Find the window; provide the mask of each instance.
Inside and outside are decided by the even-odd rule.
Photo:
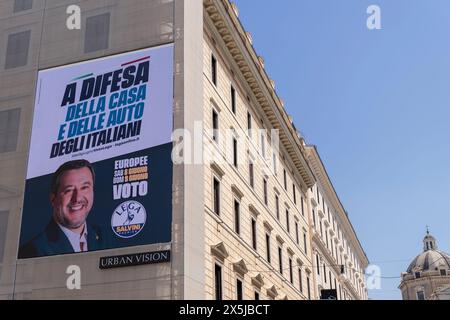
[[[214,206],[214,213],[217,213],[215,214],[220,215],[220,183],[218,179],[216,178],[214,178],[213,186]]]
[[[278,220],[280,219],[279,208],[279,196],[277,195],[275,195],[275,202],[276,216]]]
[[[236,114],[236,91],[232,85],[231,87],[231,108],[233,113]]]
[[[212,71],[211,75],[211,79],[214,85],[217,86],[217,60],[213,54],[211,57],[211,73]]]
[[[296,189],[295,184],[292,185],[293,191],[294,204],[297,204],[296,193]]]
[[[104,14],[93,16],[86,19],[85,47],[84,49],[86,53],[92,52],[100,50],[108,49],[109,43],[110,17],[110,13],[104,13]]]
[[[247,127],[249,136],[252,137],[252,117],[250,113],[248,111],[247,114]]]
[[[425,300],[425,296],[424,291],[418,291],[417,294],[417,300]]]
[[[252,246],[255,251],[257,250],[257,244],[256,221],[257,220],[253,219],[251,221],[251,232],[252,242]]]
[[[319,191],[318,186],[316,186],[317,194],[317,198],[318,202],[317,200],[318,204],[320,204],[320,195]]]
[[[440,270],[441,277],[442,276],[447,276],[447,274],[446,270]]]
[[[293,259],[289,258],[289,269],[290,281],[293,285],[293,267],[292,260]]]
[[[271,261],[271,257],[270,242],[270,235],[268,234],[266,234],[266,258],[270,265]]]
[[[326,230],[325,234],[326,240],[326,247],[329,248],[329,243],[328,245],[329,241],[328,237],[328,233]]]
[[[298,224],[299,223],[295,222],[295,226],[296,240],[297,245],[299,245],[299,235]]]
[[[233,164],[237,169],[238,165],[238,143],[236,138],[233,138]]]
[[[278,249],[279,265],[279,271],[283,276],[283,270],[282,255],[282,249],[280,246]]]
[[[216,264],[215,267],[215,299],[218,300],[222,300],[222,269],[220,265]]]
[[[5,69],[10,69],[19,67],[27,65],[28,59],[28,53],[30,44],[31,30],[10,34],[8,38],[6,53],[5,65]]]
[[[301,293],[303,293],[303,289],[302,276],[302,271],[299,267],[298,269],[299,285],[299,289]]]
[[[329,275],[330,285],[330,289],[332,289],[332,278],[331,271],[329,271]]]
[[[304,209],[304,200],[302,196],[301,199],[301,212],[303,216],[305,216]]]
[[[14,13],[22,11],[31,9],[33,4],[33,0],[15,0],[14,3],[14,9],[13,11]]]
[[[307,249],[307,236],[305,231],[303,234],[303,236],[304,250],[306,256],[308,254]]]
[[[255,291],[254,300],[258,301],[259,299],[260,301],[260,296],[259,292]]]
[[[20,119],[20,115],[21,111],[19,108],[8,110],[0,111],[0,153],[9,152],[15,151],[17,147]]]
[[[316,217],[315,210],[313,207],[312,211],[313,221],[313,225],[316,226]]]
[[[267,183],[267,179],[264,178],[263,181],[264,197],[264,203],[267,207],[268,203],[268,198]]]
[[[235,231],[239,236],[240,232],[240,204],[236,199],[234,202],[234,206],[235,224]]]
[[[7,211],[0,211],[0,264],[3,262],[4,250],[6,242],[6,233],[8,224],[8,220],[9,212]]]
[[[323,239],[323,230],[322,219],[320,222],[320,231],[322,239]]]
[[[249,180],[250,180],[249,182],[251,187],[254,188],[254,165],[252,161],[253,160],[249,160]]]
[[[243,300],[243,284],[241,280],[239,279],[237,279],[236,284],[237,300],[239,301]]]
[[[286,209],[286,222],[287,232],[290,233],[290,218],[289,211],[290,210]]]
[[[421,277],[421,273],[420,272],[416,272],[415,275],[416,278],[420,278]]]
[[[311,278],[307,277],[307,286],[308,300],[311,300],[310,283],[310,279]]]
[[[266,158],[266,151],[265,140],[264,133],[261,133],[261,154],[264,159]]]
[[[216,142],[218,142],[219,134],[219,117],[217,112],[214,108],[212,111],[212,120],[213,136],[213,140]]]
[[[320,268],[319,257],[320,256],[316,255],[316,260],[317,274],[320,275]]]
[[[287,189],[287,174],[285,168],[283,171],[284,188],[286,191]]]
[[[276,177],[277,175],[277,170],[278,172],[277,163],[277,157],[275,151],[273,154],[273,171],[275,175]]]
[[[323,265],[324,277],[324,282],[327,283],[327,279],[326,268],[325,262]]]

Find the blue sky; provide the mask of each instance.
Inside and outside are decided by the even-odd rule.
[[[422,251],[422,241],[427,225],[438,240],[438,246],[446,252],[450,252],[450,143],[450,43],[449,39],[450,21],[450,1],[444,0],[349,0],[342,1],[330,0],[236,0],[243,25],[252,35],[255,49],[264,58],[267,72],[275,81],[278,94],[284,99],[286,107],[308,143],[317,145],[323,161],[371,262],[380,266],[384,277],[399,277],[413,258]],[[368,292],[371,299],[401,299],[398,279],[382,279],[382,289]],[[367,30],[367,7],[373,3],[381,7],[382,30]]]

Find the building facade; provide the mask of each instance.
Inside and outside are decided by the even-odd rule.
[[[241,27],[236,6],[225,0],[184,0],[86,1],[2,0],[0,6],[0,121],[0,299],[233,299],[282,299],[297,300],[320,299],[322,289],[337,289],[337,299],[367,299],[364,274],[368,261],[315,149],[307,145],[295,127],[264,68],[264,61],[253,49],[251,36]],[[173,163],[171,206],[171,241],[66,255],[18,259],[26,178],[39,71],[165,45],[173,45],[173,129],[184,131],[182,139],[174,133],[174,145],[183,144],[182,161]],[[158,251],[170,251],[170,262],[105,270],[98,267],[102,258]],[[81,7],[81,30],[70,30],[66,27],[67,7],[75,4]],[[81,290],[67,290],[66,283],[68,266],[79,265],[81,272]],[[327,240],[318,234],[323,219]]]
[[[423,238],[423,252],[414,259],[410,264],[406,272],[401,275],[401,281],[399,288],[402,292],[403,300],[450,300],[449,294],[450,278],[450,255],[438,249],[436,238],[427,231],[427,235]]]

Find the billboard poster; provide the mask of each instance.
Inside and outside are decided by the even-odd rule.
[[[68,254],[159,243],[171,242],[172,204],[172,182],[171,139],[173,120],[172,110],[173,100],[173,45],[165,45],[40,71],[38,75],[29,159],[28,163],[18,258],[29,258]]]

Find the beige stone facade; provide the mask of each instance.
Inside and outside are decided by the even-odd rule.
[[[14,0],[0,0],[0,39],[5,45],[0,46],[0,112],[18,108],[21,114],[16,134],[9,132],[13,147],[0,154],[0,231],[5,231],[0,236],[0,299],[217,299],[282,299],[297,300],[320,299],[321,289],[337,289],[339,299],[367,299],[364,273],[368,260],[315,149],[307,145],[296,129],[264,68],[264,63],[253,48],[250,35],[246,33],[239,21],[237,8],[227,0],[217,0],[55,1],[34,0],[31,8],[14,13]],[[214,154],[215,160],[195,164],[187,163],[174,165],[173,184],[172,243],[24,260],[17,260],[21,216],[37,71],[43,69],[158,45],[166,43],[175,43],[174,70],[174,129],[185,129],[193,134],[200,127],[204,136],[202,142],[206,155]],[[157,250],[171,250],[171,263],[126,268],[107,271],[98,269],[99,257]],[[86,17],[109,13],[108,47],[86,53],[84,28]],[[9,35],[31,29],[26,63],[22,66],[6,66],[6,46]],[[82,29],[76,32],[65,29],[65,9],[70,4],[80,4],[83,14]],[[79,265],[83,271],[82,290],[69,291],[66,287],[67,265]],[[320,225],[329,235],[328,239],[320,234]],[[341,275],[341,264],[346,267]]]

